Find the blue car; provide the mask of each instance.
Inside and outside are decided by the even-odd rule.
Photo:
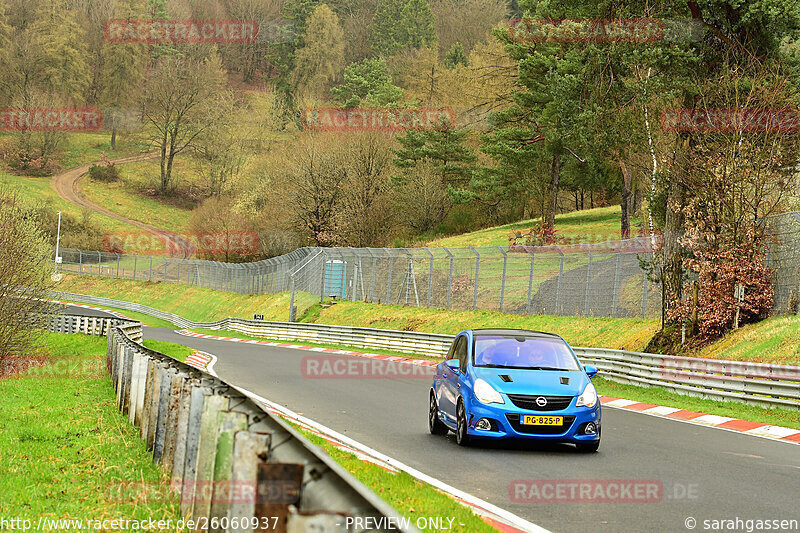
[[[581,452],[596,452],[599,446],[601,434],[601,408],[597,393],[590,380],[597,372],[596,368],[582,365],[566,341],[556,334],[510,329],[479,329],[462,331],[455,339],[444,361],[437,366],[429,401],[429,429],[432,434],[445,435],[452,430],[459,445],[468,445],[472,439],[502,439],[511,438],[574,443]]]

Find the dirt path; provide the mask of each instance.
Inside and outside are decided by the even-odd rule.
[[[91,165],[100,162],[94,162],[75,167],[55,176],[51,180],[52,187],[62,199],[77,206],[88,208],[95,212],[112,218],[140,229],[154,235],[169,237],[176,234],[169,231],[135,220],[123,216],[90,201],[80,192],[79,183]],[[129,163],[150,160],[158,157],[158,151],[111,160],[113,164]]]

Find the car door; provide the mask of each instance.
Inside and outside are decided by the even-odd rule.
[[[452,343],[445,357],[445,362],[439,364],[434,379],[433,387],[438,407],[442,412],[446,412],[450,411],[446,407],[448,402],[452,403],[452,399],[448,398],[449,394],[446,385],[448,374],[452,373],[446,365],[446,361],[453,359],[456,345],[458,344],[459,336]]]
[[[456,371],[444,365],[442,384],[442,395],[440,406],[441,410],[449,420],[454,422],[456,419],[456,403],[461,385],[461,370]],[[454,344],[451,359],[459,361],[459,367],[463,368],[467,349],[467,340],[465,335],[460,335],[456,340]]]

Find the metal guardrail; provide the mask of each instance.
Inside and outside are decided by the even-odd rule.
[[[179,498],[181,513],[200,529],[214,532],[291,531],[351,531],[346,519],[359,517],[360,531],[417,531],[379,497],[282,419],[264,409],[246,393],[217,378],[140,344],[142,324],[122,319],[86,316],[55,316],[41,324],[52,331],[98,335],[107,332],[107,364],[116,394],[117,406],[139,430],[156,463],[166,470],[170,478],[169,490]],[[152,494],[152,488],[141,487],[142,491]]]
[[[575,352],[583,362],[596,366],[607,378],[615,381],[643,386],[660,386],[681,394],[721,400],[733,400],[762,406],[800,409],[800,367],[796,366],[682,357],[598,348],[574,347]],[[105,298],[59,292],[60,298],[136,311],[169,321],[183,328],[222,329],[278,340],[340,344],[354,347],[403,351],[408,353],[440,357],[445,355],[453,339],[452,335],[331,325],[259,321],[237,318],[229,318],[213,323],[194,322],[174,314],[156,310],[140,304]]]
[[[42,328],[52,332],[69,334],[80,333],[87,335],[106,336],[110,328],[119,327],[135,342],[142,342],[142,324],[138,322],[114,317],[85,316],[73,315],[40,315],[35,318],[37,325]]]

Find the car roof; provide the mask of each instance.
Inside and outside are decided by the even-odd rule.
[[[519,335],[535,337],[543,337],[562,338],[558,335],[553,333],[530,330],[517,329],[511,328],[481,328],[469,330],[476,334],[492,336],[491,335]]]

